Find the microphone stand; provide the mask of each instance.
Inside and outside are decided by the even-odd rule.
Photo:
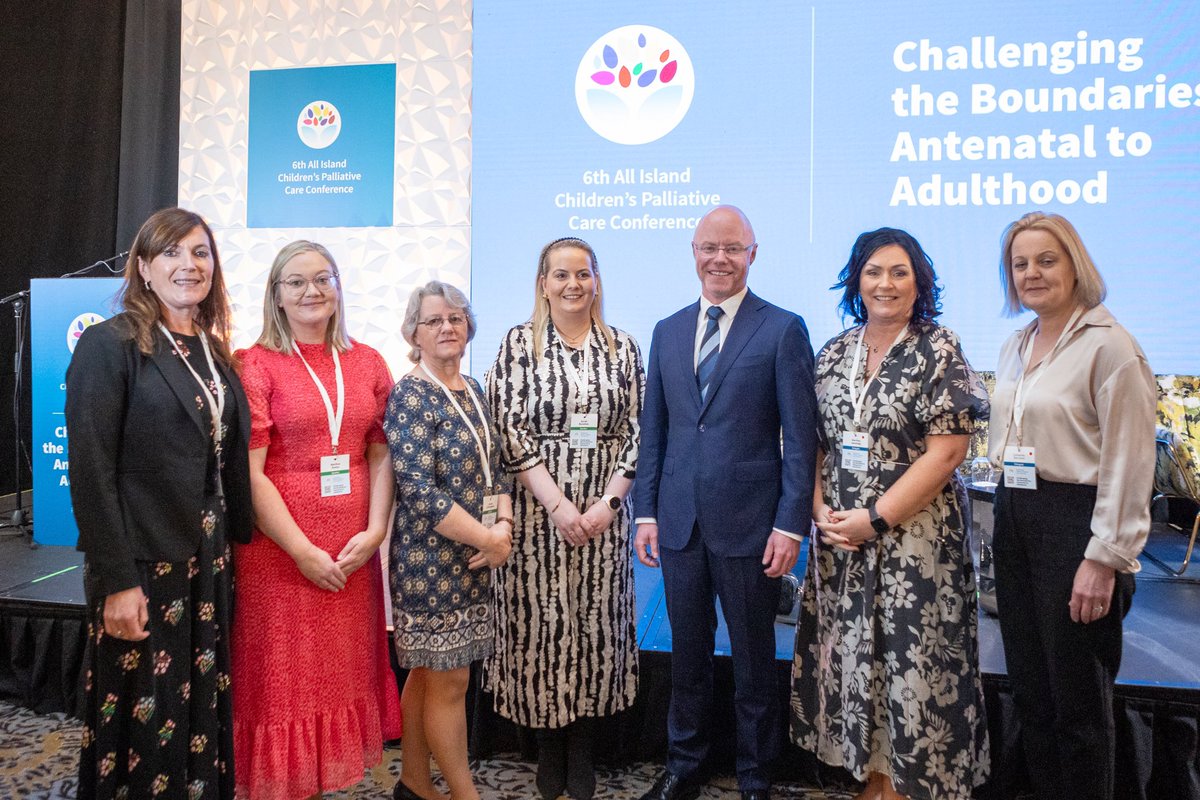
[[[24,313],[29,290],[22,290],[0,299],[0,306],[11,303],[14,315],[14,353],[13,362],[14,386],[12,403],[14,428],[14,507],[9,522],[2,526],[16,528],[17,535],[28,535],[30,548],[36,549],[37,545],[32,538],[32,532],[23,510],[21,470],[22,455],[21,422],[20,405],[22,368],[24,345]]]

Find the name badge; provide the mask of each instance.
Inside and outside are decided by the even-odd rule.
[[[1035,447],[1009,446],[1005,447],[1003,462],[1004,484],[1006,488],[1037,489]]]
[[[864,471],[868,470],[869,436],[866,432],[847,431],[842,434],[841,467],[848,470],[857,471]]]
[[[326,497],[346,495],[351,494],[350,471],[350,458],[349,454],[322,456],[320,462],[321,496]]]
[[[569,441],[569,446],[573,448],[595,448],[597,444],[598,413],[573,413],[570,418]]]
[[[481,520],[482,524],[487,528],[491,528],[496,523],[498,516],[498,505],[499,495],[486,495],[483,500],[483,508]]]

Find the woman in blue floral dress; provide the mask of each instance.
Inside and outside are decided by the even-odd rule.
[[[441,796],[430,779],[430,756],[437,762],[454,800],[475,800],[478,796],[468,765],[465,699],[471,663],[492,654],[494,632],[493,603],[490,570],[507,560],[512,540],[511,480],[501,471],[498,438],[478,382],[460,373],[461,357],[476,328],[466,297],[454,287],[435,281],[414,290],[402,328],[417,367],[396,384],[389,398],[383,422],[395,471],[397,502],[390,549],[390,568],[395,647],[399,665],[410,670],[401,695],[405,732],[402,742],[402,772],[393,792],[396,800],[436,800]]]

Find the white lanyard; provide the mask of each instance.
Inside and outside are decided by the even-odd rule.
[[[345,399],[344,380],[337,347],[331,346],[337,393],[337,406],[336,411],[325,388],[313,370],[304,357],[297,343],[293,340],[292,348],[305,367],[317,388],[326,410],[333,453],[337,454],[341,429],[344,413]]]
[[[575,408],[587,405],[589,384],[590,330],[580,349],[582,356],[582,373],[575,368],[571,356],[571,347],[564,348],[563,364],[568,377],[572,384],[576,387],[575,402]]]
[[[1025,409],[1025,402],[1028,395],[1047,370],[1051,361],[1083,312],[1084,308],[1078,307],[1069,319],[1049,353],[1045,356],[1036,370],[1027,380],[1026,376],[1028,364],[1032,357],[1033,345],[1037,335],[1030,336],[1021,354],[1021,371],[1015,388],[1010,427],[1016,432],[1018,445],[1022,440],[1022,422]]]
[[[422,368],[425,373],[441,390],[454,407],[474,438],[481,458],[487,490],[491,492],[492,482],[490,460],[490,454],[492,446],[489,427],[481,405],[475,393],[471,388],[469,380],[466,384],[466,391],[472,400],[484,431],[484,441],[481,441],[478,431],[454,396],[445,384],[429,369],[425,369],[422,362]]]
[[[863,385],[862,384],[861,395],[858,391],[858,373],[862,352],[866,326],[865,323],[859,334],[849,379],[849,393],[854,412],[853,421],[855,426],[859,425],[869,385],[879,375],[884,359],[896,345],[908,335],[908,326],[906,325],[902,328],[884,356]]]
[[[210,400],[209,407],[213,424],[213,435],[217,443],[221,442],[223,433],[221,422],[225,405],[225,393],[220,374],[217,370],[204,332],[197,327],[198,334],[212,377],[212,382],[215,387],[215,396],[187,359],[179,350],[173,337],[164,324],[160,321],[158,326],[170,344],[172,349],[192,375],[205,394]]]

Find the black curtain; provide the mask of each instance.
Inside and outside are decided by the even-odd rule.
[[[100,3],[49,0],[40,3],[8,2],[0,4],[0,106],[5,116],[0,164],[0,297],[28,288],[31,278],[55,277],[126,250],[139,223],[155,208],[175,204],[177,180],[180,0],[112,0]],[[0,495],[15,489],[13,397],[14,324],[11,306],[0,307]],[[30,448],[29,350],[23,360],[20,427],[25,449]],[[22,455],[20,484],[28,490],[31,479]],[[0,507],[0,519],[5,518],[11,507]]]

